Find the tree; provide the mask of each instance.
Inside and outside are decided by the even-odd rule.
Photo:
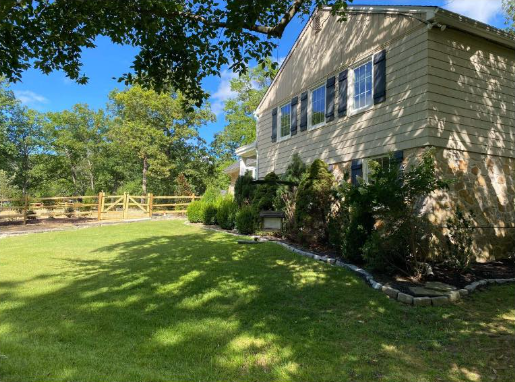
[[[36,154],[41,152],[43,139],[42,128],[42,116],[36,111],[23,107],[19,104],[15,104],[9,116],[5,133],[5,141],[1,144],[4,148],[6,164],[12,175],[12,184],[21,190],[25,195],[33,185],[32,180],[33,180],[32,171],[34,167]]]
[[[70,111],[54,112],[47,113],[47,121],[45,125],[45,133],[49,150],[61,156],[65,159],[73,185],[73,193],[84,194],[88,189],[93,192],[96,190],[95,183],[97,162],[101,162],[100,157],[101,146],[105,143],[103,137],[107,131],[107,124],[103,110],[96,112],[90,109],[87,105],[77,104]]]
[[[146,90],[137,85],[122,91],[113,91],[110,95],[111,102],[110,107],[114,117],[114,124],[111,133],[111,138],[126,155],[131,155],[140,159],[141,177],[141,190],[145,195],[148,190],[148,184],[149,178],[162,179],[169,177],[172,169],[177,166],[174,159],[180,162],[185,150],[198,135],[198,127],[204,123],[215,119],[209,109],[209,105],[203,108],[197,108],[180,93],[168,94],[164,93],[160,94],[153,90]]]
[[[230,64],[230,68],[238,73],[243,73],[251,60],[263,62],[263,58],[271,55],[286,27],[296,15],[308,15],[317,7],[327,6],[329,0],[227,0],[224,8],[215,0],[132,0],[125,1],[83,0],[41,0],[36,2],[24,0],[3,0],[0,4],[0,50],[3,55],[0,60],[0,75],[4,75],[11,81],[20,80],[22,72],[33,66],[45,73],[57,70],[63,70],[68,77],[84,84],[88,79],[82,71],[81,61],[83,48],[94,48],[97,36],[107,36],[114,43],[138,47],[139,51],[132,64],[133,73],[126,73],[119,79],[127,83],[138,83],[158,90],[167,89],[178,89],[190,99],[200,102],[206,95],[200,85],[206,76],[219,74],[222,66]],[[331,2],[331,12],[343,19],[347,0],[336,0]]]
[[[264,62],[249,70],[249,72],[231,80],[231,90],[237,93],[235,97],[227,100],[224,106],[226,125],[223,131],[215,135],[213,147],[219,158],[227,164],[235,159],[235,150],[240,146],[251,143],[255,140],[256,122],[254,115],[256,109],[269,87],[277,72],[273,61],[268,57]]]
[[[515,34],[515,0],[503,0],[502,5],[502,7],[506,17],[506,28],[510,33]]]

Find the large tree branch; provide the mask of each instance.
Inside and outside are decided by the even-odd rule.
[[[286,27],[292,19],[299,11],[302,5],[306,0],[294,0],[294,2],[276,25],[272,26],[245,24],[242,28],[255,32],[265,34],[271,37],[281,38]],[[208,25],[219,28],[227,28],[231,26],[228,23],[223,21],[213,20],[191,12],[185,12],[181,11],[179,12],[175,12],[163,14],[157,11],[157,15],[161,17],[168,18],[172,16],[179,16]]]

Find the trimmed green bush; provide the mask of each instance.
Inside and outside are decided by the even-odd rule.
[[[217,224],[216,217],[218,209],[218,204],[215,200],[215,202],[204,203],[205,205],[203,212],[203,216],[202,220],[203,224],[208,225],[210,225]]]
[[[188,205],[187,210],[187,217],[189,222],[194,223],[198,223],[203,222],[204,215],[205,203],[199,200],[193,202]]]
[[[216,218],[217,222],[221,228],[230,230],[234,228],[235,224],[236,215],[238,207],[234,199],[231,195],[226,195],[221,201],[218,207]]]
[[[256,227],[255,219],[256,220],[253,210],[250,206],[245,206],[239,210],[236,215],[236,227],[239,233],[248,235],[249,234],[254,234]]]

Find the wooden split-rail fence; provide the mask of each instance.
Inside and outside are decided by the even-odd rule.
[[[18,199],[0,199],[0,220],[8,220],[17,221],[22,220],[25,225],[28,220],[43,218],[59,218],[63,217],[72,218],[86,217],[101,220],[111,220],[150,217],[155,215],[178,214],[184,214],[188,205],[201,197],[195,196],[157,196],[150,193],[146,195],[131,195],[127,193],[120,195],[109,195],[101,192],[97,195],[88,196],[41,197],[39,198],[26,196]]]

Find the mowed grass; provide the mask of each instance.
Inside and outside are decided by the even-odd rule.
[[[402,305],[373,290],[350,272],[298,256],[275,244],[239,245],[236,237],[186,225],[181,221],[157,221],[14,237],[0,240],[0,381],[317,381],[510,381],[515,379],[515,286],[509,285],[492,287],[456,305],[438,308],[415,308]]]

